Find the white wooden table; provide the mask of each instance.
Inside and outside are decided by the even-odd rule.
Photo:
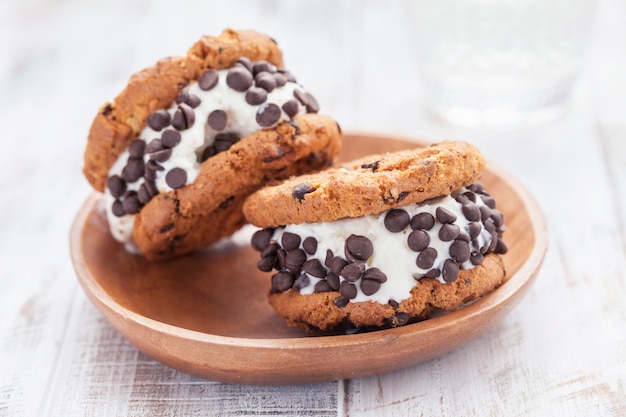
[[[0,8],[0,416],[185,416],[189,415],[430,416],[626,416],[626,1],[606,0],[599,2],[583,72],[565,116],[545,124],[508,130],[466,129],[444,124],[424,112],[424,93],[415,79],[416,59],[407,38],[409,31],[401,1],[321,1],[299,2],[274,0],[234,2],[100,1],[4,0]],[[511,173],[533,192],[546,214],[549,230],[549,251],[535,285],[520,305],[497,326],[462,348],[418,366],[383,375],[303,386],[265,387],[227,385],[195,378],[168,368],[140,353],[107,324],[80,290],[69,258],[68,233],[74,214],[91,191],[80,173],[86,133],[98,107],[122,89],[131,73],[153,63],[159,57],[181,53],[202,34],[217,34],[226,26],[261,30],[279,40],[288,66],[346,130],[385,132],[430,140],[456,138],[474,142],[490,160]]]

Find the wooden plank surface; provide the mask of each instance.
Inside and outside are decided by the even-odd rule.
[[[2,129],[0,153],[0,416],[187,416],[196,415],[407,416],[508,415],[626,416],[626,136],[626,3],[622,0],[598,1],[586,62],[567,112],[560,118],[542,125],[503,130],[461,128],[443,123],[426,112],[423,88],[416,81],[417,62],[408,38],[411,32],[403,1],[286,1],[198,2],[146,2],[10,1],[0,3],[0,118]],[[505,320],[466,346],[421,365],[386,374],[352,380],[283,387],[258,387],[221,384],[185,375],[146,357],[121,337],[90,304],[78,286],[69,258],[68,231],[75,212],[91,191],[80,174],[85,136],[97,108],[124,87],[130,74],[161,57],[183,52],[202,33],[216,34],[225,26],[257,28],[279,39],[288,66],[346,130],[386,132],[435,141],[447,138],[465,139],[478,145],[490,161],[514,175],[531,191],[545,211],[549,230],[549,250],[541,272],[531,292]]]

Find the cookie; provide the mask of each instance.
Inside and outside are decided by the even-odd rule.
[[[478,150],[466,143],[448,142],[426,148],[372,156],[315,174],[292,178],[280,184],[263,188],[250,196],[244,204],[244,214],[251,223],[262,228],[253,235],[251,245],[260,253],[259,270],[271,273],[269,302],[287,324],[309,330],[333,330],[339,328],[376,328],[401,325],[424,319],[439,310],[452,310],[497,288],[505,280],[505,269],[500,255],[508,250],[502,239],[505,228],[503,215],[496,207],[496,201],[478,181],[485,163]],[[312,191],[298,184],[311,184]]]
[[[282,53],[271,38],[254,32],[225,30],[220,37],[204,37],[193,46],[184,57],[168,58],[132,76],[127,87],[112,102],[105,105],[95,118],[89,135],[85,157],[84,174],[96,190],[103,191],[112,235],[130,249],[141,252],[149,259],[163,259],[193,251],[231,234],[245,223],[241,208],[246,196],[268,182],[327,168],[341,149],[341,134],[338,124],[328,116],[318,114],[319,106],[314,97],[299,84],[291,73],[282,67]]]
[[[378,213],[399,206],[418,202],[448,194],[462,186],[470,184],[478,179],[484,168],[485,160],[476,148],[465,142],[449,142],[425,148],[412,149],[384,155],[372,155],[311,176],[304,175],[250,196],[244,208],[248,221],[260,227],[270,227],[292,223],[313,222],[326,222],[345,217],[357,217],[373,213]]]

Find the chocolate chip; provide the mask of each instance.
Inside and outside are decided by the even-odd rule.
[[[506,245],[502,240],[503,239],[498,238],[497,241],[494,251],[497,254],[503,254],[507,253],[508,249]]]
[[[207,146],[203,151],[201,157],[201,162],[203,162],[212,156],[213,156],[217,153],[216,152],[215,148],[211,145],[212,146]]]
[[[246,102],[251,105],[259,105],[265,102],[268,96],[266,91],[264,89],[257,87],[252,87],[246,91],[245,98]]]
[[[127,214],[134,214],[140,211],[140,206],[136,191],[128,191],[124,196],[122,202],[124,210]]]
[[[314,287],[314,291],[319,293],[322,292],[328,292],[332,291],[332,289],[326,280],[321,280],[316,283]]]
[[[449,224],[454,223],[457,219],[456,215],[455,215],[451,212],[443,207],[437,207],[436,212],[436,217],[439,222],[445,224]]]
[[[441,272],[439,269],[435,268],[431,269],[424,274],[424,277],[429,278],[436,278],[440,276]]]
[[[267,257],[272,255],[276,255],[279,249],[280,249],[280,245],[278,243],[274,242],[267,245],[266,246],[261,252],[261,257]]]
[[[144,162],[142,158],[129,158],[127,163],[125,167],[123,168],[121,178],[128,183],[132,183],[136,181],[143,176],[144,172]]]
[[[258,108],[256,115],[256,120],[258,124],[262,127],[267,128],[272,126],[276,124],[280,119],[282,115],[282,112],[279,106],[273,103],[264,103]]]
[[[397,327],[402,326],[407,324],[409,320],[409,316],[408,313],[404,312],[396,312],[392,318],[391,319],[391,323],[390,323],[392,327]]]
[[[177,189],[185,185],[187,180],[187,174],[185,170],[176,167],[172,169],[166,174],[165,179],[165,183],[173,189]]]
[[[409,224],[410,220],[410,216],[405,210],[401,209],[392,209],[385,215],[384,222],[385,227],[391,232],[395,233],[403,231]]]
[[[296,89],[294,91],[294,95],[305,107],[308,113],[317,113],[319,110],[319,105],[314,97],[310,93],[306,92]]]
[[[365,236],[356,235],[352,234],[346,239],[345,244],[345,251],[347,259],[353,258],[361,261],[365,261],[372,256],[373,252],[373,245],[370,239]]]
[[[126,190],[126,182],[118,175],[112,175],[107,180],[107,187],[113,197],[117,198],[122,196]]]
[[[364,277],[360,283],[360,288],[364,295],[369,296],[373,295],[374,294],[380,289],[381,283],[375,280],[369,279],[365,279]]]
[[[301,242],[301,238],[299,235],[292,233],[288,232],[284,232],[281,238],[281,242],[282,246],[285,250],[290,251],[299,247]]]
[[[476,239],[479,235],[482,229],[481,223],[477,222],[470,222],[467,226],[467,228],[470,240],[472,240]]]
[[[149,181],[155,180],[156,176],[156,172],[161,171],[163,171],[165,168],[160,165],[155,161],[153,160],[149,160],[145,165],[144,174],[144,178]]]
[[[184,130],[192,127],[195,121],[195,112],[190,106],[185,103],[180,103],[177,110],[176,110],[172,119],[172,125],[178,130]]]
[[[215,136],[213,146],[215,150],[215,153],[219,153],[224,151],[230,148],[234,144],[240,140],[239,135],[233,132],[229,132],[227,133],[220,133]]]
[[[422,212],[415,215],[411,220],[410,225],[413,230],[423,229],[424,230],[429,230],[435,225],[435,219],[430,213]]]
[[[318,244],[318,243],[317,239],[311,236],[308,237],[303,240],[302,244],[303,248],[306,253],[310,255],[314,255],[317,250]]]
[[[275,230],[271,228],[266,228],[257,231],[252,235],[251,242],[251,246],[256,250],[260,252],[264,250],[268,246],[273,235]]]
[[[154,112],[148,116],[147,121],[148,126],[154,130],[159,131],[168,126],[171,121],[171,117],[168,111],[164,109],[159,109]]]
[[[191,107],[191,108],[195,108],[199,106],[201,103],[201,101],[199,97],[193,94],[191,94],[186,90],[182,90],[177,96],[174,101],[179,104],[184,103]]]
[[[429,234],[425,231],[420,229],[421,230],[415,230],[411,232],[407,238],[407,243],[410,249],[416,252],[419,252],[428,247],[430,240]]]
[[[294,276],[291,272],[282,271],[272,276],[272,290],[275,292],[281,292],[286,291],[291,288],[295,281]]]
[[[344,307],[348,304],[349,300],[349,299],[341,295],[340,295],[333,300],[334,305],[340,308]]]
[[[144,153],[149,154],[162,150],[164,147],[161,139],[154,139],[145,146]]]
[[[470,257],[470,247],[469,243],[459,239],[457,239],[450,245],[449,252],[451,258],[459,264],[466,262]]]
[[[285,259],[285,268],[295,273],[299,273],[303,265],[306,260],[306,255],[304,251],[300,249],[296,249],[287,252]]]
[[[362,277],[363,279],[367,279],[376,281],[380,283],[383,283],[387,281],[387,277],[379,268],[373,267],[365,270]]]
[[[434,262],[437,257],[437,252],[435,248],[429,247],[420,252],[416,260],[416,264],[419,268],[424,269],[429,269],[433,266]]]
[[[482,264],[484,258],[483,254],[479,253],[472,253],[470,257],[470,261],[474,266]]]
[[[151,160],[159,162],[164,162],[168,160],[171,156],[173,150],[165,148],[164,149],[154,152],[150,153],[150,156]]]
[[[348,299],[352,299],[356,297],[357,295],[357,291],[356,287],[352,284],[346,281],[344,281],[340,284],[340,288],[339,291],[342,296]]]
[[[438,235],[441,240],[445,242],[454,240],[458,237],[460,233],[460,229],[458,225],[446,223],[442,225],[441,229],[439,231]]]
[[[490,217],[497,229],[500,229],[503,225],[503,213],[497,210],[492,210],[492,213]]]
[[[261,258],[257,264],[257,268],[262,271],[265,272],[270,272],[274,267],[275,262],[276,264],[276,258],[275,256],[271,256],[269,257]]]
[[[276,70],[283,75],[288,82],[296,83],[297,81],[295,77],[288,71],[280,68]]]
[[[297,100],[291,99],[287,101],[282,105],[282,108],[284,112],[291,118],[295,117],[297,114],[299,109],[299,105]]]
[[[479,210],[481,214],[481,219],[483,222],[489,219],[490,218],[492,213],[490,208],[488,206],[484,205],[482,206],[480,206]]]
[[[392,299],[391,298],[388,302],[388,303],[392,308],[397,309],[398,309],[400,305],[399,304],[396,300]]]
[[[481,196],[481,198],[484,204],[488,206],[489,208],[494,209],[496,208],[496,203],[494,199],[492,197],[488,196]]]
[[[161,144],[165,147],[172,148],[180,143],[182,138],[181,133],[175,130],[169,129],[164,131],[161,137]]]
[[[310,281],[309,277],[305,274],[301,274],[295,281],[292,287],[294,289],[298,291],[299,291],[309,285]]]
[[[230,196],[221,202],[218,207],[220,208],[218,209],[224,209],[228,208],[233,204],[235,200],[235,196]]]
[[[287,81],[284,75],[279,73],[276,73],[272,74],[275,80],[276,84],[277,87],[281,87],[285,85]]]
[[[462,194],[460,194],[455,197],[455,201],[456,201],[462,205],[467,204],[471,201],[469,199],[466,195]]]
[[[318,259],[310,259],[305,262],[302,266],[302,270],[308,274],[318,278],[323,278],[327,276],[327,271]]]
[[[468,234],[461,231],[458,237],[457,236],[457,240],[460,240],[468,243],[469,244],[471,240],[470,236]]]
[[[452,282],[458,277],[460,270],[458,264],[448,258],[444,263],[442,270],[442,274],[444,281],[448,282]]]
[[[133,140],[130,144],[128,148],[129,154],[131,158],[141,158],[143,157],[146,144],[143,140]]]
[[[470,202],[470,203],[463,205],[462,206],[462,212],[466,219],[470,221],[477,221],[481,219],[481,212],[479,208],[476,204]]]
[[[470,190],[476,193],[484,193],[485,191],[484,187],[479,183],[474,183],[466,187]]]
[[[218,71],[214,69],[209,69],[200,76],[198,80],[198,84],[199,88],[205,91],[211,90],[213,88],[217,85],[219,77],[218,75]]]
[[[326,255],[324,263],[326,266],[330,268],[331,263],[333,259],[333,252],[329,249],[327,249]]]
[[[253,65],[252,61],[248,58],[244,56],[241,57],[236,60],[236,65],[237,65],[241,66],[246,69],[251,73],[253,72]]]
[[[301,202],[304,198],[305,194],[309,193],[313,191],[313,189],[311,185],[307,183],[301,183],[292,189],[292,197],[297,199]]]
[[[286,264],[286,257],[287,253],[284,249],[280,248],[276,251],[276,256],[278,264],[278,269],[281,270],[285,270],[287,269]]]
[[[361,263],[355,263],[357,262],[346,265],[341,271],[339,275],[349,282],[357,281],[365,270],[365,265]]]
[[[140,186],[140,187],[137,192],[137,197],[139,202],[143,205],[147,204],[152,198],[153,197],[150,192],[148,186],[147,187],[145,183]]]
[[[253,77],[250,71],[247,67],[235,66],[230,69],[227,74],[226,81],[227,85],[232,89],[239,92],[243,92],[252,86],[253,81]]]
[[[266,61],[258,61],[253,64],[252,68],[252,72],[256,75],[263,72],[271,73],[275,73],[276,71],[276,67]]]
[[[121,217],[125,215],[126,213],[120,200],[115,200],[113,204],[112,205],[112,213],[117,217]]]
[[[370,169],[373,171],[371,172],[376,172],[378,169],[380,161],[378,160],[371,163],[361,165],[361,168],[364,169]]]
[[[342,258],[338,256],[337,257],[333,257],[330,261],[325,262],[325,265],[334,273],[338,275],[340,275],[342,270],[349,264],[349,262]]]
[[[265,72],[260,72],[255,77],[255,85],[263,89],[269,93],[269,92],[273,91],[276,87],[276,81],[272,74]]]
[[[208,116],[207,122],[210,127],[215,130],[222,130],[226,127],[228,119],[227,113],[222,110],[213,110]]]
[[[339,290],[340,286],[340,280],[339,275],[331,271],[330,273],[329,271],[326,277],[326,281],[327,281],[329,286],[335,291]]]

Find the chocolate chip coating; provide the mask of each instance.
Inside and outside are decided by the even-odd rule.
[[[342,296],[348,299],[352,299],[356,297],[358,292],[355,286],[349,282],[345,281],[344,281],[342,282],[341,282],[339,291]]]
[[[286,269],[295,273],[299,273],[303,265],[306,260],[306,254],[303,250],[299,249],[295,249],[288,252],[285,258],[285,265]]]
[[[441,240],[445,242],[451,241],[455,239],[459,236],[460,232],[460,227],[455,224],[451,224],[447,223],[442,225],[441,229],[439,231],[438,235]]]
[[[318,243],[317,239],[311,236],[305,238],[302,243],[303,248],[308,255],[313,255],[317,252]]]
[[[297,100],[293,99],[286,101],[282,106],[283,111],[291,118],[295,117],[297,114],[299,109],[299,105]]]
[[[167,148],[172,148],[177,145],[181,142],[182,136],[179,131],[170,129],[164,131],[161,137],[161,145]]]
[[[128,183],[131,183],[136,181],[144,175],[144,162],[142,158],[129,158],[129,159],[125,167],[123,168],[121,178]]]
[[[460,270],[459,265],[453,261],[448,258],[444,263],[442,270],[442,274],[444,281],[449,282],[453,282],[458,277]]]
[[[360,288],[364,295],[369,296],[373,295],[374,294],[380,289],[381,285],[381,283],[375,280],[369,279],[363,279],[360,284]]]
[[[180,168],[173,168],[166,174],[165,181],[167,185],[174,189],[180,188],[186,184],[187,178],[187,172]]]
[[[423,212],[415,215],[410,221],[410,225],[413,230],[421,229],[425,230],[429,230],[433,227],[435,223],[435,218],[429,213]]]
[[[214,69],[209,69],[200,76],[198,80],[198,84],[199,88],[205,91],[211,90],[213,88],[217,85],[219,79],[218,75],[218,71]]]
[[[303,271],[312,276],[319,278],[323,278],[327,276],[327,271],[325,267],[321,263],[318,259],[311,259],[304,262],[302,266],[302,271]]]
[[[107,179],[107,187],[113,197],[117,198],[122,196],[126,190],[126,182],[118,175],[113,175]]]
[[[449,249],[449,253],[452,259],[458,263],[461,264],[465,262],[470,259],[470,247],[469,243],[463,240],[457,239],[451,245]]]
[[[456,215],[455,215],[444,207],[437,207],[436,212],[436,216],[437,220],[441,223],[446,224],[454,223],[457,219]]]
[[[407,243],[410,249],[416,252],[420,252],[428,246],[430,242],[430,238],[429,234],[425,231],[420,229],[421,230],[413,230],[407,238]]]
[[[423,269],[429,269],[432,267],[437,256],[437,252],[435,248],[429,247],[420,252],[416,260],[416,265]]]
[[[267,91],[268,93],[273,91],[276,87],[276,81],[272,74],[265,72],[260,72],[255,77],[255,85]]]
[[[127,214],[136,214],[140,209],[140,204],[136,192],[131,191],[126,193],[122,201],[123,206],[124,210]]]
[[[365,261],[371,257],[373,253],[373,245],[369,238],[365,236],[356,235],[352,234],[346,239],[345,244],[345,248],[346,256],[350,258],[351,257],[357,260]]]
[[[187,103],[183,103],[178,104],[178,108],[175,112],[171,122],[172,126],[179,130],[185,130],[189,128],[194,125],[195,119],[195,113],[193,109]]]
[[[295,98],[302,103],[305,107],[308,113],[317,113],[319,110],[319,105],[314,97],[310,93],[306,92],[296,89],[294,93]]]
[[[272,276],[272,290],[275,292],[281,292],[286,291],[291,288],[294,283],[295,279],[293,273],[282,271]]]
[[[290,251],[296,249],[300,246],[301,241],[301,237],[299,235],[292,233],[288,232],[284,232],[281,238],[281,242],[282,246],[286,251]]]
[[[208,116],[207,122],[210,127],[215,130],[222,130],[226,127],[228,119],[227,113],[222,110],[217,109],[211,112]]]
[[[346,281],[353,282],[357,281],[361,276],[365,269],[365,265],[361,263],[352,263],[345,266],[341,271],[340,276],[343,277]]]
[[[379,268],[373,267],[365,270],[362,276],[362,279],[374,280],[380,283],[383,283],[387,281],[387,277],[385,273],[382,272]]]
[[[246,68],[242,66],[235,66],[230,69],[227,74],[226,81],[227,85],[232,89],[239,92],[243,92],[252,86],[253,81],[253,77],[251,72]]]
[[[268,96],[267,91],[259,87],[253,87],[246,91],[245,98],[246,102],[251,105],[259,105],[265,102]]]
[[[168,126],[171,121],[171,117],[168,111],[164,109],[159,109],[154,112],[148,116],[147,121],[148,126],[154,130],[159,131]]]
[[[146,145],[145,141],[137,139],[138,140],[133,140],[130,144],[128,148],[129,154],[131,158],[139,158],[143,157]]]
[[[256,231],[251,238],[251,245],[255,250],[260,252],[264,250],[269,244],[272,237],[274,233],[274,229],[270,228],[267,228]]]
[[[405,210],[401,209],[392,209],[385,215],[384,222],[385,227],[391,232],[395,233],[403,231],[410,223],[410,216]]]
[[[274,125],[279,121],[282,115],[282,111],[280,107],[273,103],[264,103],[258,108],[256,115],[256,120],[259,125],[264,128],[272,127]]]
[[[117,217],[121,217],[125,215],[126,213],[120,200],[117,200],[113,203],[112,208],[112,213]]]

